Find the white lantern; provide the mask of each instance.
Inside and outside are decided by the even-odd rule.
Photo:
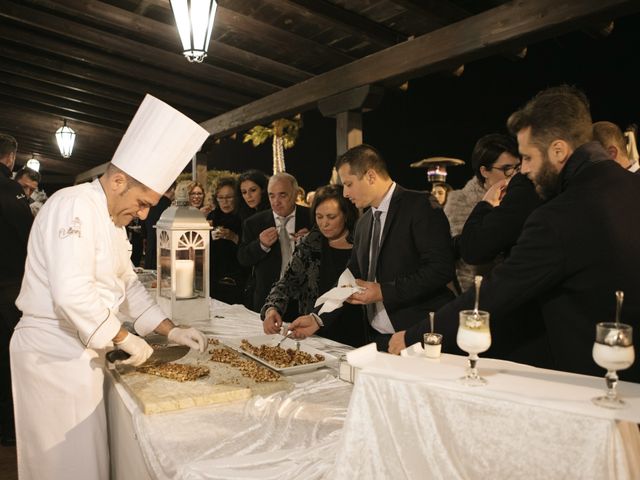
[[[62,157],[67,158],[71,156],[73,150],[76,134],[71,128],[67,126],[66,119],[63,126],[56,131],[55,135]]]
[[[183,53],[190,62],[196,62],[200,63],[206,58],[211,35],[217,6],[215,0],[171,0],[171,4],[179,34],[183,48]]]
[[[181,197],[177,206],[172,206],[166,209],[156,224],[157,246],[157,301],[166,315],[177,323],[186,324],[209,319],[209,243],[211,227],[202,213],[197,209],[188,205],[188,201]]]

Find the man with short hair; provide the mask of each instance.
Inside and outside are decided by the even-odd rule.
[[[253,310],[259,313],[273,284],[283,275],[290,260],[296,244],[310,229],[310,213],[308,208],[296,204],[297,180],[291,175],[283,171],[270,177],[268,185],[268,195],[272,210],[264,210],[253,215],[243,222],[242,241],[238,249],[238,259],[241,265],[253,268],[253,281],[255,285],[253,292]],[[285,320],[289,321],[297,317],[297,305],[290,304],[285,315]]]
[[[109,463],[106,416],[103,394],[105,349],[113,342],[130,357],[122,363],[137,366],[146,361],[154,351],[142,337],[152,332],[167,336],[169,341],[204,351],[208,339],[195,328],[177,328],[166,316],[141,284],[132,268],[125,228],[135,217],[143,219],[209,135],[200,126],[164,103],[148,95],[139,108],[103,176],[94,181],[59,190],[46,203],[36,218],[30,236],[24,277],[16,305],[24,312],[11,340],[11,363],[17,436],[18,472],[21,479],[78,479],[105,480],[109,478]],[[134,335],[122,326],[120,311],[133,319]]]
[[[483,281],[478,306],[491,314],[492,341],[501,342],[502,323],[523,321],[512,313],[531,300],[537,304],[547,331],[554,369],[601,376],[604,372],[592,360],[592,350],[597,322],[614,321],[617,289],[624,292],[625,300],[620,320],[637,327],[640,316],[640,257],[636,254],[640,241],[640,216],[631,216],[619,205],[637,205],[640,201],[640,177],[626,172],[613,162],[599,143],[592,141],[592,124],[588,102],[582,93],[573,87],[561,86],[542,91],[508,119],[508,127],[517,137],[522,160],[522,172],[532,180],[537,191],[547,202],[532,212],[525,223],[522,233],[505,262],[494,269],[491,276]],[[444,335],[445,349],[454,350],[459,311],[473,307],[475,292],[469,291],[436,312],[436,326]],[[396,334],[390,343],[392,353],[399,353],[403,347],[418,341],[427,329],[426,321],[415,327]],[[620,373],[621,378],[640,382],[640,362]],[[634,335],[635,350],[640,347],[639,335]]]
[[[22,187],[29,202],[32,203],[31,195],[38,189],[39,182],[41,181],[41,177],[40,173],[30,168],[25,166],[16,173],[14,180],[19,183]]]
[[[627,149],[627,143],[621,129],[614,123],[606,121],[600,121],[593,124],[593,139],[601,144],[614,161],[627,170],[633,173],[640,171],[640,165],[636,160],[635,162],[630,159]]]
[[[335,166],[344,187],[344,196],[359,208],[370,208],[357,223],[351,257],[348,266],[362,290],[347,299],[349,303],[364,306],[368,323],[365,341],[376,342],[378,349],[386,352],[391,334],[408,328],[425,319],[428,311],[438,309],[454,296],[446,286],[455,276],[454,259],[449,224],[441,208],[430,194],[405,189],[392,180],[383,157],[375,148],[363,144],[350,149],[338,159]],[[304,338],[315,333],[320,327],[331,323],[343,312],[339,309],[319,316],[314,314],[298,318],[291,326],[296,338]]]
[[[21,315],[15,304],[22,280],[27,249],[27,242],[33,219],[26,197],[20,185],[10,178],[15,162],[18,145],[14,137],[0,133],[0,329],[0,443],[5,446],[15,445],[15,436],[9,350],[9,342],[15,326],[18,322]]]

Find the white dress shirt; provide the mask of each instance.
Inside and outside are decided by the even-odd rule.
[[[380,333],[387,334],[395,333],[395,330],[386,311],[383,302],[376,302],[376,312],[372,321],[371,322],[371,326]],[[373,214],[378,211],[382,211],[380,218],[380,240],[382,237],[382,232],[384,232],[384,228],[390,203],[396,184],[394,181],[377,208],[371,207],[372,212]],[[369,256],[369,264],[371,264],[371,247],[370,245]]]

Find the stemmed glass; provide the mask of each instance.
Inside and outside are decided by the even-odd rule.
[[[487,351],[491,345],[491,336],[489,326],[489,312],[479,310],[479,293],[482,276],[475,276],[476,298],[474,310],[464,310],[459,313],[459,328],[457,334],[457,344],[461,349],[469,354],[468,360],[469,364],[465,376],[460,378],[460,382],[468,386],[481,386],[486,384],[487,380],[479,375],[476,365],[478,360],[478,354]]]
[[[607,388],[606,394],[592,399],[593,403],[604,408],[617,409],[623,408],[627,405],[619,396],[616,389],[618,380],[617,371],[627,369],[634,363],[635,355],[632,339],[632,326],[618,322],[624,294],[619,290],[616,294],[617,299],[616,322],[604,322],[596,324],[596,338],[592,352],[594,361],[601,367],[607,370],[605,377]]]

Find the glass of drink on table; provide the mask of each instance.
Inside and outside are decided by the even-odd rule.
[[[615,293],[617,298],[616,322],[604,322],[596,324],[596,338],[592,352],[593,359],[599,366],[607,370],[605,377],[607,388],[606,394],[592,399],[593,403],[599,406],[612,409],[624,408],[626,404],[619,396],[616,389],[618,380],[617,371],[627,369],[634,363],[635,353],[632,338],[633,330],[631,326],[619,322],[623,298],[623,293],[619,291]]]
[[[459,328],[457,334],[457,344],[461,349],[469,354],[468,360],[469,364],[465,376],[460,378],[460,382],[468,386],[481,386],[486,384],[487,380],[479,375],[476,365],[479,358],[478,354],[487,351],[491,345],[491,336],[489,326],[489,312],[478,310],[464,310],[459,313]]]
[[[475,306],[473,310],[464,310],[459,313],[459,328],[457,334],[457,344],[461,349],[469,354],[467,371],[465,376],[460,378],[460,382],[468,386],[482,386],[486,384],[487,380],[479,375],[477,368],[478,354],[487,351],[491,345],[491,335],[489,325],[489,312],[485,311],[479,310],[479,301],[480,287],[482,280],[482,276],[475,276]]]

